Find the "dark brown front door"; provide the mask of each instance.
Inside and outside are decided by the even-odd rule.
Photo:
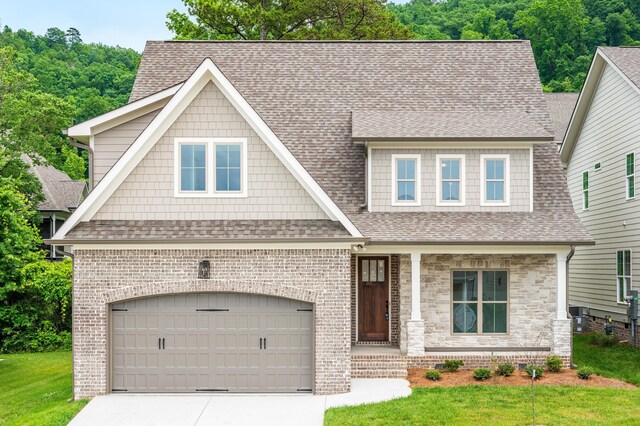
[[[358,260],[358,274],[359,278],[358,287],[358,325],[359,341],[388,341],[389,337],[388,333],[389,327],[389,275],[387,261],[387,257],[360,257]]]

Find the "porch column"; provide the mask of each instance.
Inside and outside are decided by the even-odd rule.
[[[571,320],[568,315],[567,308],[567,264],[566,259],[567,253],[560,253],[556,255],[557,265],[557,305],[555,318],[552,322],[552,343],[551,352],[555,355],[562,357],[566,364],[568,365],[570,361],[571,351],[571,341],[572,335],[571,324]]]
[[[421,253],[417,252],[411,252],[411,316],[407,323],[407,355],[412,356],[419,356],[424,355],[424,345],[425,341],[424,336],[425,327],[421,315],[420,298],[421,276]]]

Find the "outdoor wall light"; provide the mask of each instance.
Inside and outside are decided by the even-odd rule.
[[[199,262],[198,271],[198,278],[201,279],[209,279],[210,277],[210,261],[206,260]]]

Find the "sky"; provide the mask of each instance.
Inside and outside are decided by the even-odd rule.
[[[0,0],[0,27],[7,25],[14,30],[23,28],[38,34],[44,34],[48,28],[57,27],[65,31],[72,26],[79,30],[83,41],[100,43],[132,48],[141,53],[147,40],[163,40],[172,38],[172,34],[166,27],[166,13],[175,8],[183,12],[185,8],[181,0]],[[397,4],[405,3],[410,0],[393,0]]]

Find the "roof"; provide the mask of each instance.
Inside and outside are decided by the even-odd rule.
[[[545,98],[553,127],[555,136],[555,141],[560,143],[563,139],[570,121],[577,101],[580,93],[545,93]]]
[[[70,212],[78,207],[86,195],[87,187],[86,182],[81,180],[73,180],[65,173],[46,163],[35,164],[29,157],[23,155],[23,160],[30,166],[29,171],[38,178],[41,184],[45,200],[37,207],[41,211],[64,212]]]
[[[374,110],[352,111],[352,139],[365,141],[380,140],[459,140],[463,139],[478,140],[504,140],[513,141],[519,139],[534,140],[539,139],[548,140],[552,138],[552,133],[526,111],[479,111],[469,112],[447,111],[408,111],[396,110]]]
[[[340,223],[329,220],[211,220],[197,221],[192,220],[176,221],[109,221],[101,220],[80,223],[68,233],[66,239],[74,241],[92,240],[105,242],[110,241],[177,241],[181,240],[204,241],[215,239],[261,240],[274,238],[303,240],[332,239],[351,239],[350,235]]]
[[[598,49],[608,57],[624,74],[636,87],[640,88],[640,46],[623,46],[619,47],[599,47]]]
[[[640,47],[632,47],[623,46],[619,47],[598,47],[595,54],[568,126],[560,150],[561,161],[567,165],[572,155],[575,145],[591,105],[592,100],[599,85],[600,79],[605,67],[609,66],[621,75],[624,80],[640,95]]]
[[[573,211],[554,144],[535,147],[536,162],[543,162],[546,175],[536,176],[533,213],[452,215],[380,213],[368,213],[359,206],[365,201],[364,147],[352,142],[352,113],[372,111],[367,120],[388,110],[403,111],[404,117],[422,117],[426,110],[439,117],[454,117],[459,124],[461,115],[477,118],[459,127],[458,134],[508,135],[517,138],[545,134],[550,142],[553,138],[553,131],[529,42],[517,40],[513,41],[389,42],[169,42],[153,41],[147,43],[131,95],[132,102],[183,82],[208,58],[296,160],[365,237],[384,241],[462,241],[572,242],[590,243],[591,239]],[[521,126],[488,131],[479,117],[484,117],[493,125],[507,125],[507,119],[522,120]],[[445,224],[438,219],[451,222],[451,232],[444,235]],[[441,135],[446,126],[436,126],[434,135]],[[397,134],[397,128],[391,133],[383,126],[381,134]],[[489,226],[480,225],[484,219],[495,225]],[[361,131],[356,119],[356,134]]]

